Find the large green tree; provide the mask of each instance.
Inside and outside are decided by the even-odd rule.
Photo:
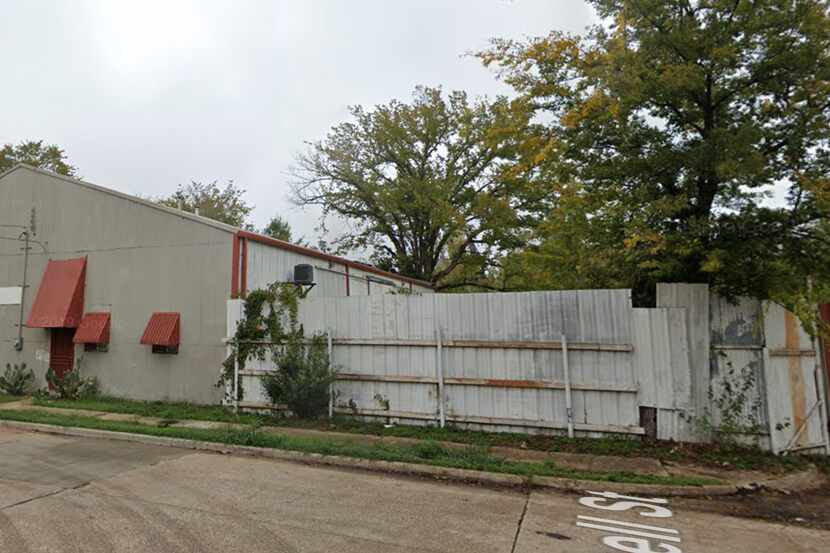
[[[157,203],[193,213],[198,209],[200,215],[232,226],[253,229],[246,219],[254,208],[244,201],[245,190],[238,186],[230,179],[224,187],[220,187],[217,181],[203,183],[194,181],[185,186],[180,185],[176,191],[169,196],[156,199]]]
[[[359,106],[351,108],[353,120],[333,127],[325,139],[310,146],[309,151],[299,157],[294,171],[294,197],[297,204],[322,206],[324,216],[335,215],[347,221],[350,229],[333,243],[341,251],[367,249],[372,251],[372,261],[383,268],[435,283],[440,289],[484,281],[496,252],[511,240],[523,212],[522,197],[514,193],[517,182],[502,174],[513,154],[514,142],[510,129],[514,127],[516,114],[505,99],[471,101],[463,91],[444,94],[440,89],[418,87],[410,103],[395,101],[367,110]]]
[[[579,284],[633,286],[646,298],[656,280],[707,281],[726,294],[752,294],[762,297],[792,297],[805,290],[806,276],[825,283],[830,267],[827,216],[830,122],[830,25],[827,2],[812,0],[591,0],[602,22],[580,36],[557,33],[527,41],[496,40],[480,57],[517,90],[519,102],[537,117],[525,130],[521,171],[546,200],[538,204],[545,217],[525,253],[508,261],[514,272],[530,279],[520,285],[553,286]],[[769,199],[771,189],[779,192],[776,200]]]
[[[0,173],[9,169],[19,163],[23,163],[71,177],[77,176],[77,169],[68,162],[64,150],[54,144],[46,144],[42,141],[24,141],[16,145],[7,144],[0,148]]]

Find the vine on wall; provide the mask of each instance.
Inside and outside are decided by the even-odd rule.
[[[298,322],[298,310],[299,290],[293,283],[273,283],[266,288],[252,291],[245,298],[243,317],[238,321],[236,330],[231,343],[231,353],[223,363],[223,368],[217,386],[226,390],[226,400],[233,402],[234,359],[238,365],[240,371],[244,369],[249,359],[256,359],[264,361],[269,353],[274,357],[283,343],[294,337],[302,337],[302,331]],[[238,385],[237,400],[241,401],[244,397],[244,389],[240,378]]]

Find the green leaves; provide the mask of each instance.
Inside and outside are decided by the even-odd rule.
[[[42,141],[24,141],[17,145],[7,144],[0,149],[0,173],[12,168],[19,163],[23,163],[70,177],[76,177],[77,169],[66,161],[66,153],[55,144],[46,144]]]
[[[193,181],[187,186],[179,186],[175,193],[167,197],[158,199],[157,202],[168,207],[177,208],[193,213],[198,209],[200,215],[236,227],[247,227],[246,222],[248,216],[254,208],[243,200],[245,190],[237,187],[233,181],[229,180],[224,188],[220,187],[217,181],[205,184],[200,182]]]
[[[347,220],[351,229],[334,243],[341,251],[370,249],[372,261],[382,267],[444,286],[454,281],[460,266],[475,262],[479,273],[485,272],[502,242],[515,232],[521,197],[514,192],[521,182],[498,178],[514,155],[517,134],[515,130],[526,123],[524,111],[515,109],[506,99],[470,101],[464,92],[442,93],[441,89],[418,87],[410,103],[395,101],[367,110],[359,106],[352,108],[352,121],[334,127],[323,141],[312,144],[307,152],[298,158],[294,173],[294,199],[300,205],[321,205],[325,215],[334,215]]]
[[[614,286],[632,286],[644,300],[657,280],[709,282],[722,293],[794,298],[804,293],[808,275],[819,281],[830,277],[830,244],[827,239],[830,156],[830,27],[826,2],[816,0],[744,2],[713,0],[691,3],[680,0],[593,0],[602,22],[580,37],[557,33],[523,42],[497,40],[479,57],[513,87],[536,117],[523,129],[519,156],[530,188],[544,193],[537,215],[544,222],[534,228],[530,244],[509,263],[539,269],[513,279],[515,287]],[[772,188],[788,188],[786,200],[771,202],[765,197]],[[550,267],[576,267],[568,274]]]
[[[280,240],[287,242],[292,242],[292,232],[289,223],[280,216],[274,216],[266,227],[262,230],[262,234]]]

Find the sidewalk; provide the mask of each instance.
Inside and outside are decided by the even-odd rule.
[[[761,472],[751,471],[723,470],[687,464],[664,463],[657,459],[642,457],[630,457],[542,451],[498,446],[493,446],[486,449],[492,456],[508,460],[536,463],[549,463],[562,468],[586,471],[661,476],[693,476],[713,478],[740,488],[753,489],[763,487],[788,491],[811,488],[824,479],[814,471],[798,472],[776,477]],[[32,404],[30,399],[0,404],[0,410],[25,411],[94,418],[99,420],[135,423],[145,426],[211,430],[246,429],[248,425],[200,420],[173,420],[135,415],[91,410],[38,406]],[[259,428],[260,432],[276,435],[313,438],[343,443],[405,445],[415,445],[425,441],[413,438],[382,436],[286,427],[264,426]],[[447,449],[459,449],[470,448],[469,444],[450,442],[434,442]]]
[[[584,454],[547,452],[505,447],[490,447],[489,452],[495,456],[510,460],[541,463],[550,462],[561,467],[578,470],[670,476],[659,460],[639,457],[600,456]],[[184,420],[172,422],[160,418],[87,410],[37,406],[31,404],[30,399],[22,401],[0,404],[0,410],[9,410],[47,412],[64,415],[90,417],[108,421],[131,422],[149,426],[165,426],[176,428],[209,429],[245,428],[245,425],[201,420]],[[395,445],[413,445],[424,441],[414,438],[392,437],[283,427],[263,426],[260,431],[276,435],[298,436],[329,439],[337,441],[357,443],[385,443]],[[451,442],[436,442],[446,448],[468,448],[470,445]]]

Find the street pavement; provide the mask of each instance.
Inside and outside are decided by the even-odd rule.
[[[830,532],[674,509],[670,498],[623,498],[612,494],[577,495],[489,489],[372,473],[342,470],[106,440],[36,434],[0,427],[0,553],[68,552],[101,553],[134,552],[360,552],[547,553],[656,552],[792,553],[830,551]]]

